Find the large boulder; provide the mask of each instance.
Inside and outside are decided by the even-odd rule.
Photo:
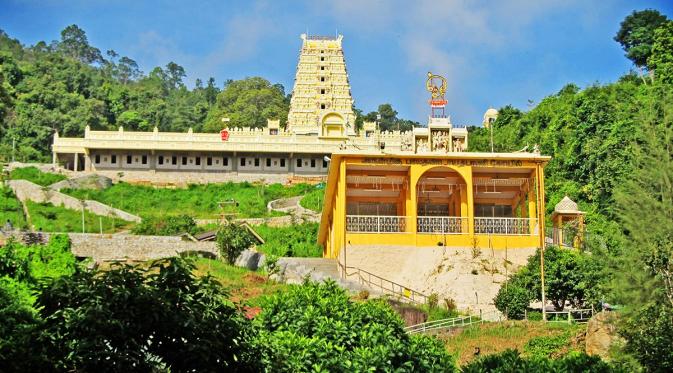
[[[590,355],[596,355],[604,359],[609,359],[609,350],[613,343],[614,343],[623,339],[617,334],[616,326],[617,316],[615,312],[601,312],[592,317],[588,322],[585,342],[586,344],[586,353]]]
[[[235,266],[242,267],[246,268],[253,271],[258,269],[259,267],[260,258],[261,254],[255,250],[246,249],[239,255],[235,261]]]
[[[50,185],[51,189],[59,190],[64,189],[95,189],[99,190],[109,188],[112,184],[112,180],[105,176],[95,174],[91,174],[61,181]]]

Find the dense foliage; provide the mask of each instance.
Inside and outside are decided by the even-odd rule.
[[[258,343],[262,352],[261,359],[269,371],[280,372],[314,371],[327,372],[375,371],[400,371],[449,372],[455,370],[454,362],[438,341],[426,336],[409,336],[403,329],[402,321],[387,304],[381,301],[353,302],[347,294],[333,282],[322,284],[307,283],[276,295],[262,305],[262,312],[254,321],[261,328]]]
[[[508,350],[502,353],[485,356],[461,368],[462,373],[501,372],[586,372],[597,373],[620,372],[621,370],[602,361],[599,357],[591,356],[581,353],[570,354],[562,358],[554,360],[542,357],[528,359],[522,358],[516,350]]]
[[[0,183],[0,224],[3,226],[9,222],[13,227],[19,229],[25,227],[26,223],[22,206],[20,202],[13,193],[12,189]]]
[[[308,223],[296,224],[283,227],[272,227],[265,225],[256,226],[255,230],[266,242],[258,247],[258,250],[266,254],[288,257],[321,257],[323,252],[322,248],[317,241],[317,235],[319,224],[307,222]]]

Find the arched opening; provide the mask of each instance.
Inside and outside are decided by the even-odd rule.
[[[465,181],[460,174],[450,167],[436,167],[424,173],[417,183],[417,233],[459,234],[467,233],[468,225],[467,186]]]
[[[322,136],[329,137],[343,137],[345,132],[344,133],[345,122],[344,118],[338,113],[328,113],[323,117],[322,122]]]

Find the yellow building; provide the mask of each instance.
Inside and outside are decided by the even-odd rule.
[[[395,152],[363,152],[343,151],[332,154],[318,240],[324,246],[324,257],[345,259],[344,245],[348,249],[360,246],[401,246],[413,248],[432,247],[468,247],[496,250],[518,248],[532,249],[544,246],[544,168],[550,158],[536,153],[489,153],[455,152],[442,154]]]

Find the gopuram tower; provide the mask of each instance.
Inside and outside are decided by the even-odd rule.
[[[299,58],[288,118],[288,130],[298,134],[308,134],[334,138],[344,138],[348,136],[355,136],[355,116],[352,109],[353,101],[351,94],[342,46],[342,34],[336,37],[312,36],[301,34],[302,46]]]

